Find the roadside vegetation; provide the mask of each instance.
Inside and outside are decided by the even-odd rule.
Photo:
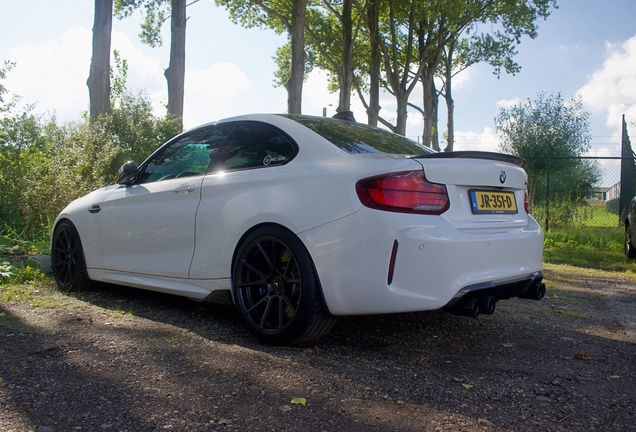
[[[8,90],[1,85],[1,80],[13,69],[13,63],[6,62],[0,68],[0,203],[0,236],[14,240],[19,246],[27,242],[36,249],[48,241],[52,223],[57,215],[70,201],[91,191],[115,182],[118,167],[127,160],[142,161],[160,145],[179,132],[170,117],[158,117],[154,115],[151,101],[144,92],[133,93],[125,89],[126,71],[125,65],[120,65],[113,77],[116,84],[113,88],[113,109],[111,114],[90,119],[85,112],[78,121],[58,125],[54,115],[45,116],[34,113],[34,105],[22,105],[19,96],[8,97]]]

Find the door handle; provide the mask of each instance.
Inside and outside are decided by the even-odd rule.
[[[192,184],[186,183],[178,186],[172,190],[172,191],[176,193],[181,193],[182,191],[184,195],[195,190],[195,186]]]

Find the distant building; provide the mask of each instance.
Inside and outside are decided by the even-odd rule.
[[[621,183],[619,182],[611,186],[607,191],[607,196],[605,200],[609,201],[620,198],[621,187]]]

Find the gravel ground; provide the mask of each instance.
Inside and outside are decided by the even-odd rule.
[[[546,272],[548,296],[540,302],[516,299],[499,302],[496,314],[473,319],[436,312],[341,318],[331,333],[314,343],[288,348],[273,348],[259,344],[242,328],[230,305],[197,303],[185,299],[109,285],[100,286],[93,292],[70,296],[54,292],[49,284],[23,303],[0,303],[0,430],[5,431],[355,431],[636,431],[636,380],[634,373],[636,330],[636,283],[604,273],[577,277],[557,268]]]

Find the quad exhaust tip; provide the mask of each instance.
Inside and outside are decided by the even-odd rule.
[[[482,314],[492,315],[496,308],[496,303],[497,301],[494,297],[488,296],[481,298],[469,298],[462,302],[457,306],[451,309],[450,312],[459,315],[471,317],[475,318]]]
[[[536,300],[540,300],[544,297],[546,293],[546,289],[545,284],[541,282],[536,284],[528,289],[527,291],[517,297],[521,298]]]
[[[466,296],[455,305],[450,307],[443,308],[444,310],[453,314],[476,318],[481,314],[488,315],[492,315],[497,307],[498,298],[491,296],[481,295],[483,296],[478,298],[475,291],[471,297]],[[536,282],[529,286],[526,290],[516,296],[520,298],[534,300],[541,300],[545,295],[545,284],[542,282]],[[510,297],[506,295],[505,299]]]

